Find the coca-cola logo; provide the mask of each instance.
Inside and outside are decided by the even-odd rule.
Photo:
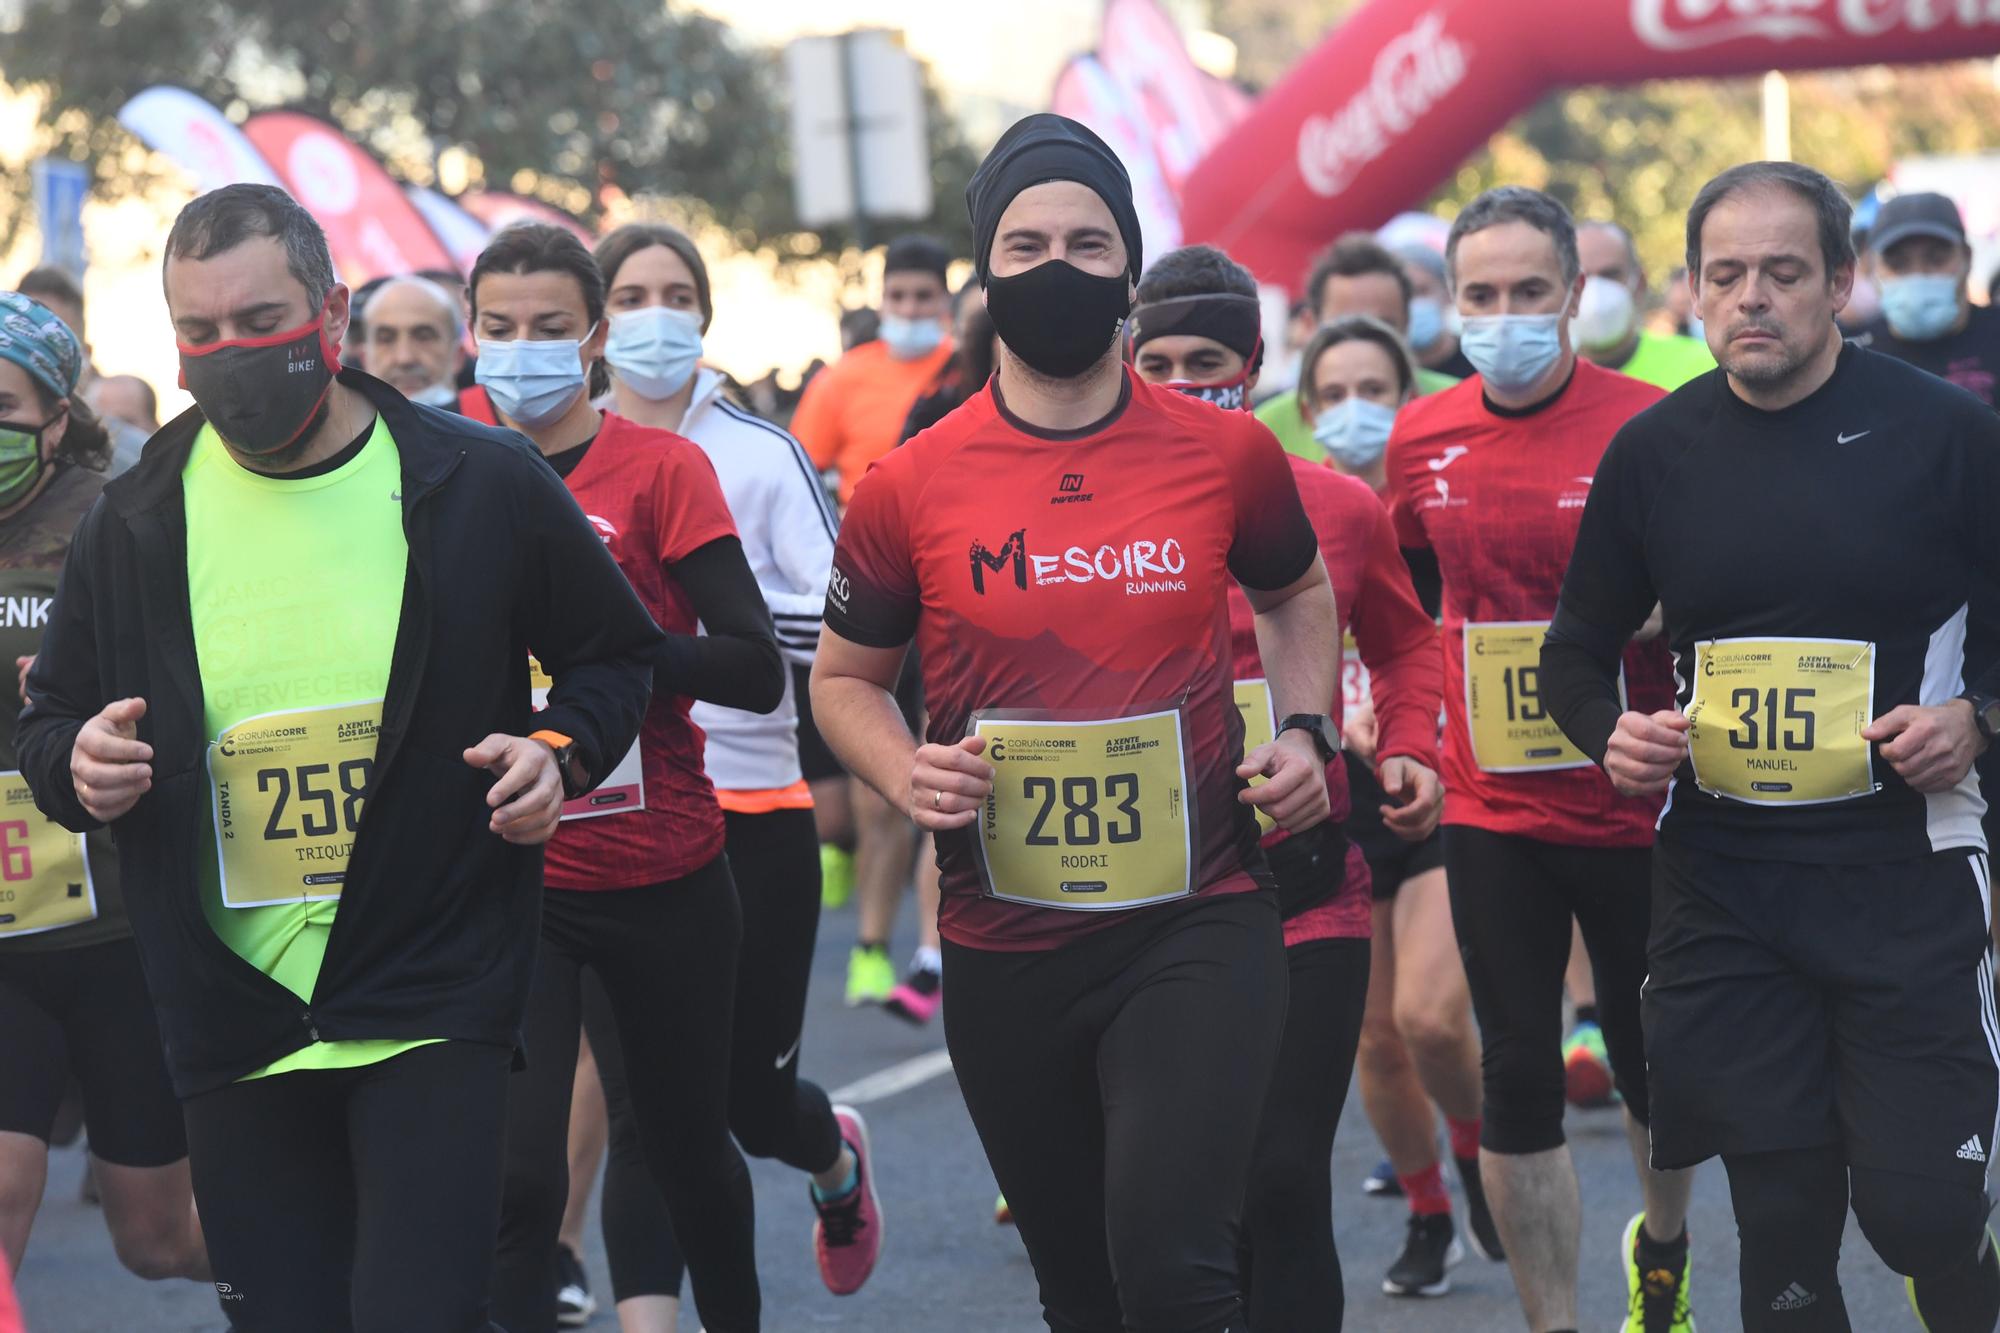
[[[1339,194],[1363,166],[1374,160],[1465,79],[1469,56],[1462,45],[1445,31],[1443,16],[1433,11],[1384,47],[1376,58],[1368,84],[1334,115],[1308,117],[1300,130],[1297,156],[1299,170],[1308,190],[1328,198]]]
[[[2000,26],[2000,14],[1993,6],[1956,3],[1952,0],[1631,0],[1631,19],[1635,35],[1648,46],[1661,51],[1683,51],[1745,39],[1775,41],[1879,36],[1901,27],[1918,34],[1951,25],[1963,28]]]

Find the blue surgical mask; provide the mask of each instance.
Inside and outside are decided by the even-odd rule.
[[[1560,330],[1562,313],[1537,315],[1466,316],[1461,333],[1461,349],[1488,387],[1504,393],[1518,393],[1534,385],[1548,373],[1562,355]]]
[[[479,339],[476,381],[486,389],[496,409],[505,417],[531,429],[548,425],[562,416],[585,391],[586,377],[580,349],[595,330],[595,325],[582,339],[522,340],[504,341]]]
[[[1413,350],[1420,352],[1428,351],[1435,346],[1445,333],[1445,318],[1441,303],[1434,298],[1418,297],[1412,299],[1409,306],[1408,343]]]
[[[611,314],[605,356],[618,381],[643,398],[656,401],[670,398],[684,387],[694,373],[703,349],[700,314],[694,312],[654,306]]]
[[[937,319],[910,319],[884,313],[880,320],[880,338],[887,346],[895,359],[905,361],[918,359],[936,350],[944,340],[944,329]]]
[[[1892,332],[1900,339],[1917,342],[1932,341],[1945,335],[1959,317],[1958,285],[1961,277],[1954,274],[1917,274],[1885,278],[1880,284],[1880,306]]]
[[[1320,411],[1314,419],[1313,437],[1343,470],[1351,473],[1365,471],[1383,458],[1397,412],[1396,408],[1351,395],[1339,403]]]

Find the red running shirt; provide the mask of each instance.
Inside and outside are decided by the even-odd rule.
[[[1185,700],[1195,819],[1194,881],[1201,893],[1241,892],[1257,886],[1244,867],[1258,839],[1252,811],[1237,800],[1243,729],[1233,698],[1227,595],[1233,579],[1271,590],[1287,586],[1309,570],[1317,548],[1284,455],[1270,431],[1252,418],[1138,381],[1128,370],[1118,406],[1104,421],[1074,432],[1042,432],[1010,416],[991,384],[941,422],[881,459],[858,485],[838,538],[825,623],[849,641],[894,648],[917,636],[933,743],[961,739],[975,709],[1073,709],[1081,716],[1117,717]],[[1044,950],[1149,909],[1081,913],[984,897],[968,832],[956,831],[937,838],[943,881],[940,931],[961,946],[1002,951]]]
[[[1552,400],[1524,414],[1500,412],[1487,405],[1479,378],[1412,402],[1399,412],[1387,454],[1388,493],[1396,532],[1403,547],[1433,549],[1441,572],[1446,716],[1444,822],[1576,846],[1650,846],[1661,801],[1620,797],[1595,765],[1539,772],[1488,772],[1475,762],[1469,727],[1464,645],[1467,622],[1545,622],[1552,618],[1596,468],[1614,433],[1635,414],[1666,396],[1661,389],[1579,360],[1571,380]],[[1662,643],[1629,647],[1624,661],[1629,707],[1648,712],[1673,706],[1671,663]]]
[[[1377,761],[1404,755],[1435,770],[1438,766],[1436,738],[1442,675],[1435,624],[1423,611],[1399,549],[1388,512],[1369,486],[1324,466],[1288,455],[1303,506],[1314,529],[1337,601],[1340,642],[1352,631],[1358,650],[1372,672],[1381,730]],[[1286,946],[1327,938],[1366,938],[1371,932],[1371,881],[1364,856],[1350,846],[1347,876],[1335,897],[1307,909],[1286,921]],[[1239,588],[1231,588],[1230,609],[1234,673],[1239,680],[1263,676],[1250,604]],[[1345,762],[1338,758],[1325,768],[1334,822],[1346,819],[1352,806]],[[1329,708],[1337,729],[1344,716],[1343,692],[1337,686]],[[1266,846],[1285,839],[1280,830],[1265,837]]]
[[[698,626],[692,603],[671,573],[671,566],[705,544],[737,534],[712,465],[698,445],[670,432],[641,426],[606,411],[600,433],[565,482],[656,622],[669,633],[694,634]],[[680,878],[703,866],[723,850],[724,820],[703,765],[705,735],[689,720],[691,698],[655,692],[643,720],[638,741],[645,794],[644,811],[566,821],[546,847],[544,880],[550,887],[587,890],[634,888]]]

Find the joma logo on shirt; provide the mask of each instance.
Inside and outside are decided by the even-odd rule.
[[[0,627],[39,629],[45,628],[53,598],[28,596],[24,597],[8,597],[0,600]]]

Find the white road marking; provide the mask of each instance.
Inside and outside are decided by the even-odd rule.
[[[827,1094],[832,1102],[857,1105],[883,1100],[910,1090],[951,1071],[952,1061],[947,1049],[938,1048],[861,1078]]]

